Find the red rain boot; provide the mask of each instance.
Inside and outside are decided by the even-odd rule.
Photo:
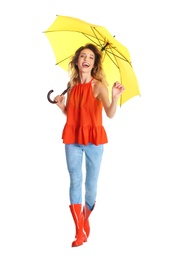
[[[85,206],[83,208],[84,222],[84,230],[87,236],[88,239],[90,232],[90,230],[89,217],[94,208],[95,207],[95,203],[94,205],[91,211],[90,209],[89,211],[89,209],[85,203]]]
[[[82,204],[72,204],[69,206],[72,214],[73,219],[75,224],[76,230],[76,240],[72,242],[72,247],[76,247],[82,245],[84,241],[85,243],[87,240],[86,234],[84,232],[84,217],[82,211]]]

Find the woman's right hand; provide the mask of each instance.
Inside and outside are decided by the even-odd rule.
[[[55,102],[56,100],[56,104],[63,112],[65,109],[65,96],[63,95],[57,95],[54,99]]]

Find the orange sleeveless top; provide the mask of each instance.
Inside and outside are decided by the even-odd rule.
[[[76,143],[86,145],[90,143],[97,145],[107,143],[108,141],[107,137],[106,132],[102,124],[102,108],[103,110],[102,102],[94,97],[91,83],[93,79],[90,82],[82,84],[75,85],[71,90],[68,98],[67,109],[67,116],[66,123],[63,130],[62,135],[63,143],[68,144],[72,144]]]

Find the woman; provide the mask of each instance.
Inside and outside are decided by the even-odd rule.
[[[103,152],[104,144],[108,142],[106,132],[102,124],[102,111],[104,108],[107,117],[112,118],[116,112],[118,98],[120,97],[124,90],[124,86],[117,82],[115,82],[112,88],[112,98],[110,103],[106,79],[102,66],[102,54],[94,44],[87,44],[78,49],[69,64],[70,81],[68,82],[69,90],[67,96],[67,101],[64,95],[58,96],[55,97],[56,104],[66,116],[66,123],[63,130],[62,137],[65,148],[67,166],[70,178],[70,186],[69,190],[70,204],[70,209],[76,228],[76,238],[72,243],[73,247],[82,245],[84,241],[86,242],[90,232],[89,217],[95,205],[97,190],[97,186]],[[83,154],[85,154],[86,168],[84,206],[82,200],[82,166]]]

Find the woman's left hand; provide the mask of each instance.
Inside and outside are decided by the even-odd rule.
[[[117,82],[116,81],[113,85],[112,90],[112,96],[113,98],[117,98],[121,96],[121,95],[125,89],[125,88],[121,83]]]

